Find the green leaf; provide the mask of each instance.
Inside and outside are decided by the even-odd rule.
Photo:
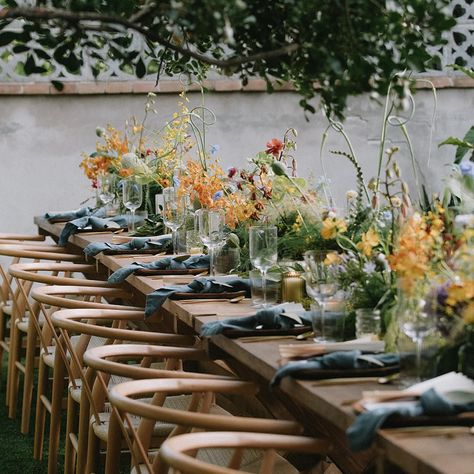
[[[21,34],[17,32],[10,31],[7,31],[0,33],[0,47],[5,46],[16,40],[18,40],[21,38]]]
[[[465,136],[463,140],[455,137],[450,137],[445,140],[439,144],[439,148],[444,145],[452,145],[457,146],[457,148],[454,163],[459,164],[463,158],[470,149],[474,150],[474,126],[472,126]]]
[[[56,90],[61,91],[64,89],[64,84],[61,82],[56,80],[52,80],[51,83]]]
[[[472,79],[474,79],[474,69],[470,68],[467,68],[463,66],[461,66],[457,64],[452,64],[447,66],[454,68],[452,69],[458,70],[462,72]]]
[[[140,57],[135,66],[135,68],[136,74],[138,78],[143,78],[146,74],[146,67],[142,59]]]

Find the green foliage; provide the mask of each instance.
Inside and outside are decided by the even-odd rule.
[[[157,215],[151,215],[145,220],[145,224],[138,227],[133,235],[136,237],[149,236],[156,236],[164,234],[166,228],[163,222],[161,214]]]
[[[453,145],[457,147],[456,152],[454,163],[459,164],[467,153],[470,151],[471,153],[470,160],[474,162],[474,126],[471,127],[462,140],[455,137],[450,137],[445,140],[439,144],[439,146],[448,145]]]
[[[84,54],[88,54],[93,74],[97,76],[110,58],[120,62],[120,67],[140,78],[151,72],[174,74],[187,73],[203,80],[210,66],[215,66],[224,74],[236,74],[246,83],[249,77],[258,76],[266,79],[269,93],[273,91],[274,82],[290,81],[301,96],[300,104],[307,112],[314,112],[318,106],[312,100],[315,96],[314,84],[319,83],[322,104],[330,115],[342,115],[348,96],[373,91],[384,94],[393,73],[405,69],[423,70],[431,61],[429,47],[445,44],[442,33],[450,29],[456,21],[443,10],[450,0],[350,0],[322,0],[316,3],[306,0],[235,0],[191,0],[151,2],[137,2],[133,0],[38,0],[31,2],[32,7],[19,8],[14,0],[3,0],[7,7],[0,13],[0,46],[10,51],[30,51],[25,74],[39,73],[51,56],[71,73],[78,73],[84,66]],[[132,47],[132,30],[146,37],[146,47],[144,51]],[[15,24],[15,31],[10,31],[10,23],[18,17],[25,22]],[[152,58],[148,72],[144,59],[145,55]]]

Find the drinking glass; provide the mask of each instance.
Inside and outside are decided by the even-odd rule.
[[[277,247],[277,230],[276,226],[265,225],[263,226],[252,226],[249,230],[249,246],[250,260],[253,266],[261,271],[262,275],[263,306],[267,307],[266,276],[268,270],[277,263],[278,256]]]
[[[306,251],[304,257],[307,269],[305,275],[307,294],[320,305],[323,305],[325,300],[334,296],[337,292],[339,288],[337,280],[338,270],[336,265],[332,264],[328,265],[324,263],[326,253],[317,251]]]
[[[130,232],[134,232],[135,228],[135,211],[142,205],[143,195],[142,184],[133,179],[128,179],[123,181],[123,203],[126,208],[130,211],[131,216],[128,227]]]
[[[114,189],[115,179],[115,175],[108,173],[100,173],[97,178],[97,184],[98,196],[102,203],[106,206],[114,200],[115,194]]]
[[[416,375],[417,381],[421,381],[421,358],[424,339],[436,329],[436,318],[426,301],[422,298],[414,297],[400,297],[397,309],[397,315],[400,328],[405,335],[415,343],[416,359]]]
[[[187,203],[187,196],[184,195],[180,196],[176,187],[169,187],[164,189],[163,190],[163,221],[166,226],[172,230],[173,252],[176,256],[178,252],[178,243],[177,239],[178,235],[178,229],[185,224]]]
[[[225,220],[225,214],[223,210],[219,209],[201,209],[197,211],[198,227],[199,235],[202,242],[209,250],[210,264],[209,275],[214,276],[215,274],[215,251],[220,245],[224,243],[226,237],[224,232]]]

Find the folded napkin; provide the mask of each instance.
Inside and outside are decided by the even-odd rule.
[[[153,262],[143,263],[135,262],[128,266],[121,268],[113,273],[109,278],[107,282],[115,284],[123,282],[127,277],[139,270],[180,270],[200,268],[209,268],[209,256],[205,255],[195,255],[184,259],[181,257],[169,257],[161,258]]]
[[[88,216],[93,214],[93,209],[89,207],[83,207],[76,210],[60,212],[49,212],[45,213],[44,217],[49,220],[56,220],[69,221],[83,217]]]
[[[231,279],[226,279],[225,282],[220,282],[212,277],[203,277],[195,279],[187,285],[179,285],[160,288],[149,294],[146,299],[145,313],[145,317],[149,317],[158,311],[165,302],[167,298],[178,292],[191,293],[219,293],[245,291],[248,298],[250,295],[250,283],[248,279],[235,278]]]
[[[395,415],[405,417],[414,417],[423,415],[432,416],[452,416],[463,412],[474,411],[474,401],[463,403],[454,403],[447,398],[448,392],[444,395],[435,388],[431,388],[421,394],[419,401],[413,402],[400,402],[380,403],[373,409],[360,414],[346,432],[350,446],[353,451],[358,451],[369,448],[373,441],[377,431],[385,422],[389,417]]]
[[[244,330],[255,331],[260,325],[262,329],[293,329],[299,322],[292,317],[284,315],[287,310],[287,305],[283,304],[260,310],[254,315],[244,317],[227,319],[223,321],[215,321],[204,324],[201,330],[201,335],[208,336],[220,334],[227,329]],[[311,325],[311,319],[310,312],[304,312],[298,315],[302,324]]]
[[[84,253],[88,256],[94,256],[104,251],[110,250],[119,252],[122,251],[137,250],[137,251],[154,249],[159,250],[167,248],[171,243],[171,236],[167,235],[164,235],[157,238],[143,237],[136,237],[122,244],[114,244],[106,242],[93,242],[84,248]]]
[[[282,378],[288,376],[306,378],[311,378],[311,372],[317,370],[338,370],[365,369],[379,367],[381,363],[385,367],[394,366],[399,364],[399,356],[396,354],[379,354],[363,355],[360,350],[354,350],[350,351],[339,351],[300,361],[290,362],[277,370],[271,382],[271,386],[278,386]]]
[[[78,230],[91,227],[91,231],[100,231],[108,229],[118,229],[127,227],[130,224],[132,217],[128,215],[120,215],[108,218],[99,217],[95,212],[94,215],[84,217],[67,222],[59,238],[59,245],[65,245],[71,235],[75,234]],[[140,222],[142,217],[136,214],[133,219],[135,223]],[[104,208],[98,210],[100,211]]]

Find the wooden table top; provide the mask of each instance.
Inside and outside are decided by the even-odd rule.
[[[468,429],[461,429],[449,434],[442,434],[413,432],[409,433],[401,430],[381,430],[378,435],[375,449],[355,455],[351,453],[343,440],[337,446],[341,460],[352,457],[355,461],[342,466],[344,472],[357,472],[357,465],[362,466],[375,456],[375,452],[382,453],[384,458],[409,473],[444,473],[463,474],[474,473],[474,437],[468,433]],[[371,381],[350,383],[334,381],[325,386],[323,382],[297,380],[286,377],[274,394],[286,398],[295,404],[294,408],[302,411],[303,418],[308,412],[321,419],[324,425],[334,429],[338,436],[353,422],[355,415],[349,402],[360,399],[363,390],[374,390],[393,389],[393,386],[383,386]],[[230,339],[222,335],[211,337],[210,344],[211,351],[219,351],[229,359],[248,369],[248,374],[262,383],[262,388],[268,392],[268,384],[280,364],[279,345],[283,343],[301,343],[293,340],[274,340],[254,342],[243,342],[238,339]],[[210,321],[254,314],[254,310],[248,299],[234,305],[226,301],[207,302],[198,300],[176,301],[168,300],[163,307],[166,311],[174,315],[180,322],[198,333],[203,324]],[[162,286],[164,281],[160,277],[140,276],[132,276],[126,279],[134,288],[145,295]],[[71,249],[83,248],[91,242],[106,241],[111,242],[113,233],[79,233],[70,238]],[[123,256],[99,255],[96,260],[112,271],[141,259],[134,256]],[[42,233],[56,237],[60,234],[63,224],[52,224],[42,217],[36,217],[35,222]],[[152,261],[154,257],[143,256],[144,260]]]

